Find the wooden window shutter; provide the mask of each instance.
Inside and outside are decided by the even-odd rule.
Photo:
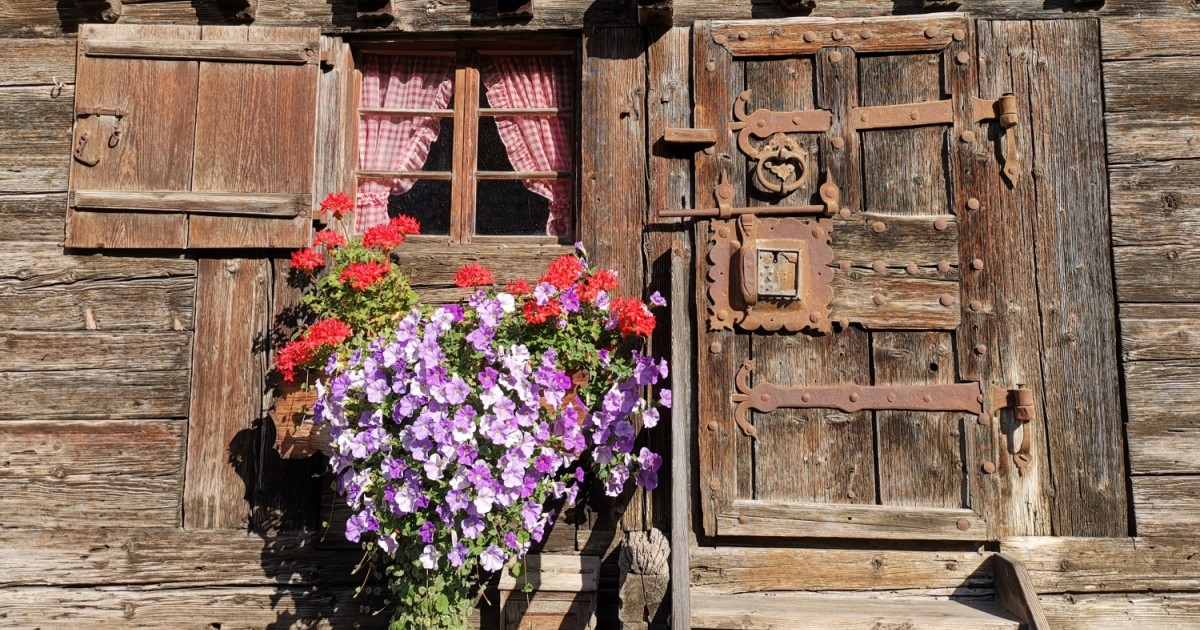
[[[340,40],[322,40],[317,29],[231,26],[81,25],[77,63],[76,113],[65,246],[84,248],[295,248],[309,244],[315,195],[345,188],[341,181],[331,190],[338,168],[320,162],[346,157],[329,144],[318,149],[318,121],[324,116],[336,121],[341,114],[319,111],[318,102],[337,110],[345,101],[340,79],[329,86],[319,63],[323,47],[341,54]],[[334,89],[337,97],[317,98],[322,89]]]

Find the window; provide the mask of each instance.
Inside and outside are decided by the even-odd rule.
[[[358,113],[358,164],[355,172],[358,210],[355,228],[360,232],[401,212],[419,218],[423,234],[446,235],[451,243],[466,243],[490,237],[543,235],[562,242],[574,241],[575,117],[576,67],[573,42],[494,42],[473,44],[425,42],[400,46],[359,48],[361,79]]]

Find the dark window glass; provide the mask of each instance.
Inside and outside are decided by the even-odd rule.
[[[449,234],[451,185],[450,181],[418,180],[409,191],[403,194],[393,194],[389,196],[388,213],[393,217],[399,214],[411,215],[420,222],[422,234],[441,235]]]
[[[478,169],[486,171],[513,171],[514,167],[509,160],[506,149],[499,135],[495,119],[491,117],[481,117],[479,123],[478,152]]]
[[[545,235],[549,210],[547,200],[542,196],[532,192],[520,180],[492,180],[477,182],[476,217],[475,233],[482,235]]]

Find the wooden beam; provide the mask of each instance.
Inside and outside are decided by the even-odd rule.
[[[964,16],[949,14],[856,19],[817,18],[803,21],[771,22],[762,20],[714,22],[712,30],[713,41],[725,47],[735,56],[786,56],[815,54],[820,48],[832,46],[847,46],[860,53],[887,53],[941,50],[953,41],[952,37],[955,32],[966,28],[967,21]]]
[[[312,206],[311,195],[297,194],[198,192],[111,191],[77,190],[72,194],[73,206],[78,210],[100,210],[133,211],[225,215],[258,216],[289,218],[309,214]]]
[[[1046,618],[1028,571],[1019,560],[1004,553],[991,555],[991,560],[995,582],[995,601],[1014,616],[1022,620],[1024,628],[1028,630],[1050,630],[1051,626]]]
[[[249,41],[153,40],[111,40],[83,38],[80,42],[81,54],[90,57],[103,57],[231,62],[294,64],[317,64],[319,47],[318,42],[288,43]]]
[[[691,289],[692,253],[686,235],[672,235],[671,244],[670,301],[672,330],[671,341],[671,385],[674,396],[671,414],[671,500],[670,561],[671,617],[675,628],[690,628],[690,536],[692,529],[691,497],[692,493],[691,476],[693,444],[692,427],[695,422],[693,392],[694,375],[693,368],[694,329]]]
[[[718,519],[718,531],[723,535],[733,536],[878,538],[904,540],[934,539],[943,540],[987,540],[987,525],[970,509],[815,503],[805,504],[751,500],[736,500]]]
[[[1023,563],[1031,576],[1034,588],[1040,593],[1113,593],[1147,591],[1200,591],[1200,538],[1090,538],[1068,537],[1014,537],[1001,539],[1000,550]]]

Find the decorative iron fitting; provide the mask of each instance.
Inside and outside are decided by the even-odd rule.
[[[989,100],[972,97],[970,101],[971,117],[973,123],[977,124],[988,121],[997,121],[1002,131],[1001,141],[1001,153],[1003,157],[1002,176],[1014,187],[1020,179],[1020,158],[1015,134],[1010,130],[1019,124],[1017,99],[1013,93],[1006,93],[996,100]]]
[[[1035,417],[1034,398],[1033,392],[1024,384],[1018,384],[1016,389],[1006,390],[999,388],[993,388],[993,399],[1004,403],[999,407],[1010,407],[1013,411],[1013,418],[1016,424],[1013,434],[1019,434],[1021,439],[1019,447],[1014,441],[1011,449],[1014,463],[1019,475],[1023,475],[1027,467],[1032,461],[1032,432],[1029,425]]]

